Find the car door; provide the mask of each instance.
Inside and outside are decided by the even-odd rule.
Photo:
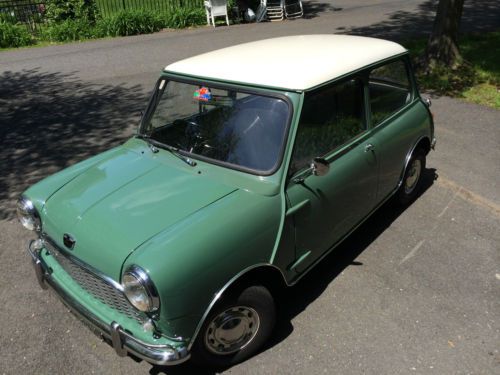
[[[364,85],[362,78],[351,78],[339,83],[335,83],[305,94],[303,106],[295,140],[286,192],[288,207],[286,216],[292,216],[295,228],[295,263],[289,267],[299,273],[303,271],[354,227],[374,207],[377,184],[377,162],[376,146],[366,125]],[[310,166],[312,159],[321,157],[318,173],[323,175],[316,175]]]
[[[421,132],[422,123],[428,121],[427,112],[421,108],[423,104],[417,98],[412,82],[409,76],[409,69],[406,58],[401,58],[376,67],[370,71],[368,84],[371,121],[373,129],[373,136],[376,140],[379,159],[379,174],[377,200],[382,200],[396,189],[401,178],[406,158],[408,154]]]

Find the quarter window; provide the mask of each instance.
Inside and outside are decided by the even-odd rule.
[[[411,88],[406,67],[404,62],[400,60],[382,66],[371,71],[369,78],[369,87],[372,124],[376,125],[403,107],[411,101]]]
[[[328,86],[306,94],[299,123],[291,165],[291,172],[293,173],[309,165],[313,158],[323,156],[345,143],[350,139],[363,132],[366,128],[364,119],[363,102],[363,82],[359,79],[352,79],[345,82]]]

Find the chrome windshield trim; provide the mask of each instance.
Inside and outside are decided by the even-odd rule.
[[[103,321],[67,292],[51,277],[48,267],[40,256],[38,252],[32,249],[32,241],[27,248],[28,252],[32,259],[36,271],[42,275],[42,281],[45,286],[50,286],[53,291],[59,296],[62,302],[96,334],[100,335],[109,341],[115,349],[118,355],[123,355],[125,351],[152,364],[165,366],[166,365],[177,365],[189,359],[190,355],[186,345],[175,346],[166,344],[150,344],[136,338],[114,322],[107,324]]]
[[[51,254],[56,256],[61,255],[67,258],[74,263],[95,276],[101,279],[123,293],[123,288],[121,284],[105,274],[84,262],[80,260],[80,259],[69,253],[55,242],[54,240],[45,233],[41,233],[41,237],[43,244]]]
[[[285,161],[285,152],[288,144],[292,126],[292,121],[295,111],[294,104],[291,98],[284,93],[290,92],[294,94],[295,90],[285,90],[274,88],[259,88],[232,82],[221,82],[199,77],[184,76],[175,72],[164,71],[155,84],[155,88],[148,102],[146,110],[140,121],[139,127],[136,135],[145,135],[144,131],[147,123],[151,118],[155,111],[160,99],[158,92],[161,90],[161,96],[170,81],[192,85],[205,86],[218,89],[232,89],[244,93],[278,99],[284,101],[288,107],[287,117],[283,135],[283,139],[275,165],[269,170],[260,170],[214,159],[179,149],[179,153],[189,158],[209,163],[215,165],[263,177],[273,175],[281,168]],[[162,81],[167,83],[160,87]]]

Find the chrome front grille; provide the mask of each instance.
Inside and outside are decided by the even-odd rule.
[[[44,240],[45,247],[67,274],[86,291],[98,300],[115,310],[141,323],[145,320],[142,314],[133,307],[127,300],[121,289],[121,285],[114,281],[103,276],[100,276],[97,271],[93,271],[90,267],[70,255],[64,254],[50,238],[45,237]]]

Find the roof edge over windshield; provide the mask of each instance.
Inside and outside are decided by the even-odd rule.
[[[164,71],[160,78],[157,81],[155,85],[155,91],[158,89],[159,83],[163,78],[168,81],[172,81],[189,84],[196,85],[208,86],[219,89],[236,89],[240,92],[245,93],[276,98],[282,100],[287,104],[289,109],[286,121],[284,135],[277,161],[272,169],[263,171],[245,167],[187,152],[183,150],[179,150],[179,152],[194,159],[230,169],[247,173],[258,176],[270,176],[276,173],[282,167],[285,152],[294,112],[294,106],[292,100],[284,93],[294,91],[271,88],[257,87],[229,82],[223,82],[202,78],[204,77],[192,77]],[[140,122],[139,132],[142,132],[145,123],[152,115],[152,108],[151,108],[154,91],[148,102],[147,109]]]
[[[301,93],[306,90],[300,89],[295,89],[268,85],[256,84],[255,85],[248,82],[237,81],[227,80],[219,80],[215,78],[210,78],[202,76],[190,75],[167,70],[163,70],[162,73],[163,76],[181,78],[190,80],[194,80],[198,82],[210,82],[217,83],[239,87],[245,87],[249,88],[269,90],[287,92]]]

